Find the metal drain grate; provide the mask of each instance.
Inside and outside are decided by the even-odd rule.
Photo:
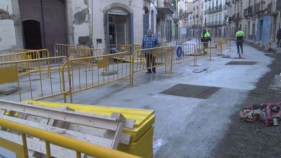
[[[231,61],[226,64],[227,65],[253,65],[257,63],[258,62],[252,61]]]
[[[192,85],[182,84],[178,84],[168,89],[161,92],[159,93],[164,94],[177,96],[186,97],[195,98],[206,99],[208,98],[218,90],[221,88],[217,87],[213,87],[203,86]]]

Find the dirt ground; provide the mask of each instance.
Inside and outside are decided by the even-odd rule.
[[[281,102],[281,92],[268,89],[275,75],[280,74],[281,70],[281,55],[275,55],[275,53],[269,52],[267,55],[275,59],[272,64],[268,66],[271,70],[262,77],[256,85],[256,89],[252,90],[248,95],[247,99],[241,105],[237,105],[236,111],[231,117],[232,121],[223,139],[218,146],[214,151],[212,157],[221,158],[239,158],[243,157],[254,158],[281,158],[281,125],[276,127],[267,127],[260,122],[252,123],[248,123],[240,120],[238,116],[238,111],[249,105],[260,103],[272,103]]]

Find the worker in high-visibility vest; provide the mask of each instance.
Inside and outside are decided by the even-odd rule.
[[[237,52],[238,53],[240,58],[241,58],[240,51],[241,48],[241,53],[243,53],[243,47],[244,37],[244,33],[239,27],[238,30],[236,33],[236,38]]]
[[[203,31],[201,35],[201,41],[203,44],[204,49],[203,47],[204,51],[203,49],[204,54],[207,54],[208,50],[208,42],[211,41],[211,37],[209,32],[206,31],[206,29],[203,29]]]

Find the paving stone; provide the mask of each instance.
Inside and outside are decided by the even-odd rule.
[[[16,86],[10,86],[6,87],[0,88],[0,94],[8,95],[13,93],[18,92],[18,90],[22,89],[21,88]]]
[[[107,76],[111,75],[118,74],[118,71],[113,70],[111,71],[106,72],[108,71],[106,71],[102,72],[102,76]]]

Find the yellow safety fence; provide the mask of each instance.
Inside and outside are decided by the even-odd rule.
[[[17,52],[6,54],[1,54],[0,57],[0,62],[16,61],[23,60],[35,59],[44,58],[50,57],[50,54],[48,50],[46,49],[42,49],[38,50],[25,50],[21,52]]]
[[[66,56],[70,58],[78,58],[91,56],[95,56],[104,55],[104,50],[99,48],[91,48],[83,46],[77,46],[62,44],[58,44],[58,43],[54,45],[54,56]]]
[[[83,58],[69,59],[69,67],[63,67],[63,73],[69,69],[71,76],[71,80],[70,87],[71,91],[70,98],[72,94],[73,94],[99,86],[114,82],[115,81],[123,79],[130,75],[130,63],[124,62],[121,60],[117,60],[129,55],[128,52],[119,52],[121,53],[110,54],[98,56],[85,57]]]
[[[49,51],[46,49],[42,49],[40,50],[30,50],[23,52],[14,53],[6,54],[1,54],[0,57],[0,63],[3,62],[19,61],[24,60],[31,60],[28,64],[27,66],[27,63],[23,63],[16,65],[18,66],[17,68],[19,72],[19,75],[24,75],[30,73],[30,72],[39,71],[39,67],[48,67],[49,69],[50,64],[48,61],[44,60],[43,60],[39,62],[37,61],[33,62],[32,59],[48,58],[50,55]],[[0,65],[0,68],[4,68],[6,66],[4,65]]]
[[[222,54],[224,51],[230,52],[234,52],[232,50],[232,39],[228,38],[221,38],[219,42],[220,50]]]
[[[165,66],[165,72],[172,72],[173,64],[174,64],[192,61],[196,62],[198,53],[197,50],[196,45],[189,45],[187,44],[182,46],[182,57],[178,59],[177,53],[174,47],[161,47],[149,49],[137,49],[134,53],[130,54],[128,51],[104,55],[83,57],[70,59],[66,56],[62,57],[52,57],[18,61],[4,62],[0,63],[0,73],[5,74],[9,72],[10,75],[4,78],[0,78],[0,86],[11,85],[18,87],[19,101],[28,100],[40,100],[62,95],[64,102],[73,102],[72,95],[89,89],[114,82],[129,77],[130,81],[130,85],[134,85],[134,75],[138,72],[163,66]],[[22,65],[26,65],[26,76],[21,76],[19,75]],[[14,100],[14,95],[7,95],[3,98]],[[38,66],[35,72],[32,66],[34,64]],[[60,64],[56,64],[58,60]]]
[[[10,49],[9,52],[10,54],[14,53],[18,53],[22,52],[31,51],[31,49]]]
[[[12,95],[6,95],[2,98],[10,100],[21,101],[30,99],[35,100],[48,98],[68,93],[70,89],[69,90],[70,85],[66,86],[65,85],[70,83],[69,79],[70,73],[68,58],[66,57],[51,57],[47,58],[44,58],[28,60],[13,61],[7,62],[0,62],[0,74],[6,77],[0,77],[0,85],[2,89],[9,89],[2,93],[9,94],[10,87],[13,87],[13,89],[17,89],[18,95],[18,100]],[[54,63],[54,61],[64,61],[63,65],[57,65],[53,68],[51,64],[42,65],[42,63]],[[20,77],[19,74],[22,70],[22,65],[24,65],[26,69],[26,75]],[[38,64],[37,71],[33,71],[33,66]],[[62,70],[63,66],[66,70]],[[64,98],[64,99],[66,103],[66,98]],[[61,72],[65,71],[67,72]]]
[[[45,149],[47,158],[52,158],[52,145],[56,145],[68,149],[76,151],[76,158],[81,158],[83,153],[91,157],[104,158],[138,158],[138,156],[131,155],[126,153],[111,149],[92,144],[87,142],[82,141],[57,134],[22,124],[0,118],[0,126],[20,133],[21,134],[22,144],[18,144],[10,141],[6,138],[0,137],[0,146],[6,150],[6,152],[0,154],[9,154],[1,156],[8,157],[12,155],[18,158],[29,158],[28,151],[28,146],[34,144],[29,144],[26,137],[31,136],[37,138],[45,142]]]
[[[129,52],[129,54],[131,54],[135,51],[142,48],[141,47],[140,45],[130,44],[114,44],[110,45],[110,47],[114,47],[120,52]],[[110,52],[108,53],[114,53],[109,50]]]
[[[196,62],[195,60],[197,55],[197,51],[196,46],[195,44],[181,44],[183,45],[178,45],[174,47],[175,52],[174,61],[173,63],[176,64],[184,63],[185,62],[189,62],[193,61]]]
[[[165,66],[165,72],[172,72],[173,55],[174,55],[173,47],[157,47],[159,48],[144,49],[140,49],[135,51],[131,56],[131,61],[130,68],[131,66],[130,79],[130,85],[133,85],[134,77],[134,73],[146,70],[150,70],[151,73],[153,73],[153,70],[161,66]],[[169,69],[168,67],[169,65]]]

